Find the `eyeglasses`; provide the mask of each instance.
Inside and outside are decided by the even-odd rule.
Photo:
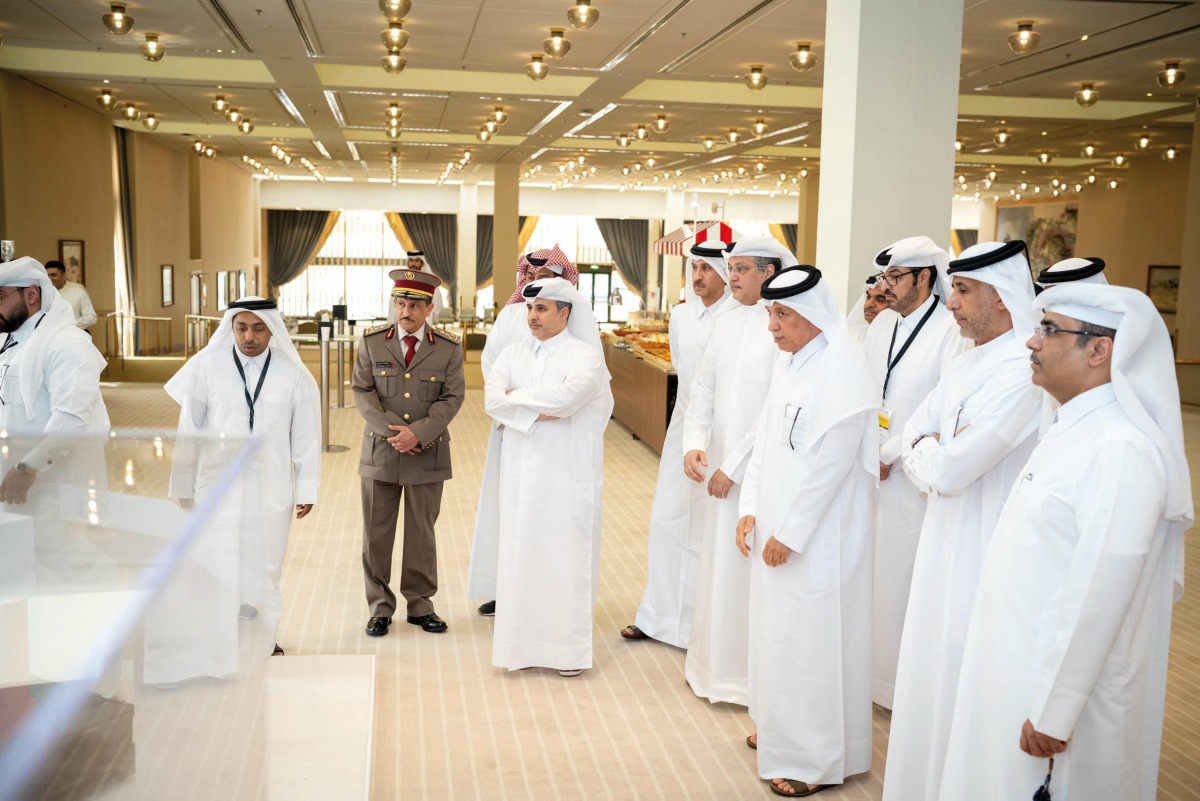
[[[0,302],[5,301],[8,297],[21,294],[24,290],[20,288],[12,289],[5,291],[0,290]]]
[[[917,268],[908,271],[894,274],[880,273],[879,276],[889,287],[894,287],[898,285],[900,278],[917,273],[918,273],[927,268]]]
[[[1040,340],[1044,340],[1048,337],[1058,334],[1069,334],[1085,336],[1099,336],[1092,332],[1081,330],[1076,330],[1060,329],[1052,326],[1042,325],[1033,327],[1033,332]]]

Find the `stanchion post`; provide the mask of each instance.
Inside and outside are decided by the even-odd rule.
[[[318,334],[320,350],[320,380],[323,452],[328,453],[344,452],[349,449],[345,446],[330,443],[329,409],[330,405],[330,345],[333,339],[333,333],[334,329],[332,321],[323,320],[318,322]]]

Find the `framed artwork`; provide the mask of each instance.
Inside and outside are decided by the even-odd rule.
[[[1006,242],[1017,239],[1024,240],[1028,246],[1028,257],[1032,273],[1035,277],[1043,269],[1074,255],[1079,206],[1073,201],[1040,199],[1013,205],[1001,205],[997,206],[996,241]]]
[[[229,285],[228,280],[229,276],[228,272],[223,271],[216,274],[217,299],[217,311],[223,311],[227,308],[229,301]]]
[[[241,297],[239,271],[233,270],[227,272],[228,298],[228,302],[232,302]]]
[[[198,316],[202,314],[203,304],[205,292],[205,286],[203,280],[203,273],[199,272],[193,272],[190,277],[190,314]]]
[[[161,265],[162,291],[162,307],[168,307],[173,306],[175,302],[174,295],[174,265],[166,264]]]
[[[1147,288],[1146,292],[1159,312],[1173,314],[1177,313],[1178,303],[1178,292],[1181,270],[1180,266],[1157,266],[1151,265],[1148,270]]]
[[[247,274],[245,270],[241,270],[237,272],[238,280],[237,284],[238,288],[238,296],[239,298],[247,296]]]
[[[65,265],[67,281],[83,284],[85,280],[84,243],[82,240],[73,240],[59,239],[59,260]]]
[[[0,262],[5,262],[12,261],[15,257],[15,240],[0,240]]]

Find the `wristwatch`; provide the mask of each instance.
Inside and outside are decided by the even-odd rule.
[[[17,474],[25,475],[36,474],[37,470],[24,462],[20,462],[15,465],[14,469]]]
[[[915,448],[918,443],[923,439],[930,435],[925,434],[921,434],[914,438],[911,443],[910,448]]]

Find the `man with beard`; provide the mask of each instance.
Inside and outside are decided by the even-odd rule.
[[[870,326],[882,311],[890,309],[890,305],[885,291],[886,285],[881,275],[875,274],[867,277],[865,281],[865,291],[848,315],[846,323],[849,336],[853,342],[861,347],[865,346],[866,337]]]
[[[0,332],[8,334],[0,348],[0,426],[20,449],[32,445],[28,452],[9,454],[16,461],[0,481],[0,503],[24,504],[35,483],[63,483],[86,480],[95,466],[70,458],[66,445],[86,434],[107,432],[109,420],[99,387],[99,377],[106,363],[85,332],[75,326],[75,315],[53,285],[44,267],[33,258],[25,257],[0,265]]]

